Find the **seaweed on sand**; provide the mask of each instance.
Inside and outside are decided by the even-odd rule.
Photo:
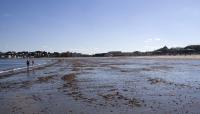
[[[61,79],[65,81],[70,81],[70,82],[75,80],[76,74],[75,73],[72,73],[64,75]]]
[[[49,76],[43,77],[38,77],[38,81],[41,82],[45,82],[51,79],[53,79],[53,75]]]
[[[106,94],[100,94],[98,95],[102,97],[107,101],[111,101],[116,100],[114,101],[118,100],[122,100],[126,102],[125,104],[130,106],[133,107],[141,107],[142,105],[140,101],[135,98],[128,98],[124,96],[118,92],[114,91],[114,92]]]
[[[166,83],[168,83],[166,81],[160,78],[150,78],[147,80],[151,82],[151,84]]]

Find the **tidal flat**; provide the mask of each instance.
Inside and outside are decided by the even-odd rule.
[[[3,114],[78,114],[200,114],[200,59],[184,59],[180,58],[178,59],[170,58],[133,58],[135,57],[95,58],[89,57],[87,58],[67,58],[59,59],[59,61],[40,69],[34,69],[30,71],[11,74],[4,76],[0,76],[0,113]]]

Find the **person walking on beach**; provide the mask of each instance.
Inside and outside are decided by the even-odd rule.
[[[32,66],[33,66],[35,62],[34,61],[33,59],[32,61]]]
[[[27,67],[28,68],[29,68],[30,62],[29,60],[26,61]]]

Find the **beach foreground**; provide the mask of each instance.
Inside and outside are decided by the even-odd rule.
[[[32,70],[28,72],[24,72],[3,76],[0,77],[0,114],[46,114],[48,113],[53,114],[131,114],[199,114],[200,100],[200,76],[199,78],[200,70],[200,60],[194,57],[185,59],[184,58],[150,57],[133,58],[131,57],[119,57],[115,58],[79,58],[59,59],[59,62],[45,67]]]

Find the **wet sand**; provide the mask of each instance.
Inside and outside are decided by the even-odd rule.
[[[200,61],[195,57],[191,58],[186,56],[187,60],[181,57],[172,57],[167,57],[127,57],[105,58],[71,58],[59,59],[59,62],[43,68],[15,74],[0,77],[0,114],[45,114],[49,113],[54,114],[113,114],[199,114],[200,100],[200,76],[199,78],[200,70]]]
[[[162,56],[139,56],[134,58],[142,58],[149,59],[147,58],[152,59],[187,59],[192,60],[190,59],[195,60],[199,60],[200,59],[200,55],[166,55]]]

